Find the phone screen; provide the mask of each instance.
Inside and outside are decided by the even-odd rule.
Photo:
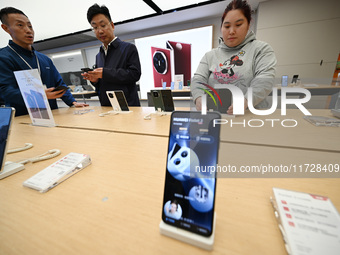
[[[68,87],[60,85],[61,86],[58,86],[52,90],[52,92],[59,91],[69,90],[68,89]]]
[[[85,72],[93,71],[93,69],[89,68],[81,68],[82,71]]]
[[[300,75],[293,75],[292,82],[290,83],[296,83],[299,76]]]
[[[287,87],[288,85],[288,76],[287,75],[283,75],[282,77],[281,86],[283,87]]]
[[[7,150],[7,144],[11,121],[14,115],[14,110],[11,108],[4,107],[0,107],[0,170],[2,170],[3,165],[5,162],[5,157]]]
[[[161,90],[162,99],[164,106],[164,110],[165,112],[169,112],[174,111],[174,105],[173,101],[172,94],[171,90],[165,89],[166,90]]]
[[[118,101],[120,107],[122,111],[129,111],[128,105],[127,104],[126,99],[124,95],[123,91],[115,91],[115,94]]]
[[[207,115],[203,115],[199,112],[184,112],[176,111],[171,114],[171,119],[167,158],[165,183],[162,213],[162,220],[166,223],[198,234],[204,236],[211,236],[213,229],[216,182],[216,177],[214,173],[209,171],[209,166],[216,166],[217,162],[219,143],[220,125],[213,126],[213,120],[221,118],[219,113],[215,112],[208,112]]]

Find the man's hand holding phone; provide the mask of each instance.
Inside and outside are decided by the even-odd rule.
[[[68,88],[64,86],[57,86],[55,89],[54,87],[45,89],[45,92],[48,99],[52,99],[61,98],[66,92]]]
[[[82,68],[81,70],[85,72],[81,74],[85,80],[89,80],[89,81],[94,83],[98,82],[98,80],[102,78],[103,74],[103,68],[97,68],[93,70],[94,69],[86,68]]]

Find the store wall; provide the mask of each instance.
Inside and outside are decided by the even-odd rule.
[[[258,8],[257,38],[267,42],[272,46],[276,54],[278,62],[277,67],[277,77],[284,75],[291,77],[295,74],[299,74],[301,79],[302,83],[318,83],[331,84],[331,80],[334,72],[338,55],[340,51],[340,0],[272,0],[271,1],[261,2]]]

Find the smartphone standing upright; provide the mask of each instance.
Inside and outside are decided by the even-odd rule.
[[[282,87],[287,87],[288,85],[288,75],[282,75],[282,79],[281,84]]]
[[[216,184],[216,176],[214,171],[209,172],[212,168],[217,166],[219,144],[220,126],[214,123],[214,119],[220,119],[221,115],[216,112],[207,112],[206,116],[198,112],[190,112],[174,111],[171,116],[170,130],[167,157],[165,182],[162,213],[162,219],[164,223],[207,237],[211,235],[213,230]]]
[[[154,105],[156,111],[164,111],[164,108],[161,94],[160,90],[151,90],[151,94]]]
[[[293,75],[293,77],[291,83],[293,83],[293,84],[297,82],[299,75]]]
[[[107,95],[112,106],[114,111],[129,111],[128,105],[124,94],[123,91],[106,91]]]
[[[7,151],[8,144],[12,119],[14,118],[15,110],[14,108],[6,107],[0,107],[0,172],[2,172],[4,163],[5,163],[5,158]]]
[[[123,91],[115,91],[115,95],[116,97],[121,110],[122,111],[129,111],[129,108]]]
[[[175,110],[174,107],[173,99],[172,95],[172,91],[168,89],[164,89],[166,90],[161,90],[161,94],[164,107],[164,111],[167,112],[171,112]]]
[[[170,112],[174,111],[174,105],[172,95],[172,91],[168,89],[164,89],[166,90],[151,90],[151,94],[153,101],[156,112],[157,111],[162,110],[160,111]]]
[[[121,110],[117,99],[115,93],[115,91],[106,91],[108,97],[114,111],[119,111]]]

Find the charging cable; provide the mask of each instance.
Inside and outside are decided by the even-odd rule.
[[[61,151],[57,149],[53,149],[48,151],[47,152],[32,158],[26,159],[18,162],[16,163],[25,164],[30,162],[34,163],[45,160],[50,159],[56,157],[61,154]]]
[[[53,158],[61,154],[61,151],[58,149],[54,149],[47,151],[47,152],[32,158],[27,159],[16,162],[16,163],[21,164],[25,164],[29,162],[35,163],[36,162]],[[26,150],[27,150],[33,147],[33,144],[29,143],[25,143],[25,146],[20,148],[16,148],[8,150],[7,153],[8,154],[19,152]]]
[[[25,146],[20,148],[16,148],[8,150],[7,149],[7,154],[9,154],[19,152],[26,150],[27,150],[33,147],[33,144],[29,143],[25,143]]]
[[[4,166],[1,172],[0,173],[0,180],[18,172],[25,169],[24,164],[31,162],[33,163],[53,158],[61,154],[60,150],[56,149],[53,149],[48,151],[47,152],[35,157],[23,160],[16,162],[5,162]],[[24,147],[20,148],[15,148],[7,151],[7,154],[24,151],[25,150],[32,148],[34,146],[30,143],[26,143]]]

